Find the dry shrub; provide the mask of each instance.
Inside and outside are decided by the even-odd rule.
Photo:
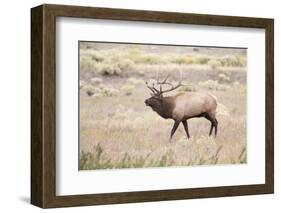
[[[100,93],[103,97],[109,97],[114,96],[118,94],[119,94],[119,90],[109,85],[106,85],[102,84],[97,88],[99,90],[97,90],[98,92],[96,93]]]
[[[86,70],[90,70],[93,69],[93,64],[90,58],[91,57],[87,57],[82,55],[82,57],[80,54],[80,70],[82,71]]]
[[[130,84],[126,84],[122,86],[121,89],[122,93],[123,93],[128,96],[133,94],[133,90],[135,89],[135,86]]]
[[[93,96],[96,92],[95,91],[95,87],[92,86],[92,85],[86,84],[88,85],[83,86],[82,90],[89,96]]]
[[[203,65],[208,64],[208,62],[212,59],[208,56],[202,55],[196,55],[194,61],[195,59],[195,64],[198,64]]]
[[[223,73],[220,73],[218,76],[218,82],[221,83],[229,83],[230,81],[230,77]]]
[[[219,60],[215,59],[212,59],[208,61],[208,65],[212,68],[210,69],[217,69],[221,66],[221,62]]]
[[[195,87],[191,85],[184,85],[180,87],[179,90],[180,91],[188,92],[195,91],[196,91]]]
[[[91,54],[91,59],[96,62],[101,62],[105,60],[104,56],[100,53],[97,51],[93,51]]]
[[[98,63],[94,65],[96,72],[101,74],[102,75],[121,75],[122,73],[122,71],[119,66],[115,64],[105,63]]]
[[[194,64],[195,62],[194,57],[185,55],[173,55],[169,57],[169,59],[171,63],[182,64]]]
[[[246,61],[245,57],[233,55],[226,55],[218,59],[221,62],[222,66],[240,67],[245,67],[246,65]]]
[[[97,86],[101,84],[103,80],[100,78],[91,78],[90,81],[93,86]]]
[[[128,84],[137,85],[144,85],[144,81],[141,79],[137,79],[132,77],[127,79]]]
[[[226,84],[221,84],[216,80],[206,80],[208,81],[200,82],[199,81],[199,86],[201,86],[205,88],[206,89],[218,91],[225,91],[230,88],[228,87],[230,86],[224,85]]]
[[[80,51],[80,69],[83,70],[93,71],[102,75],[121,75],[134,67],[134,62],[130,60],[127,53],[116,49],[110,49],[108,50],[86,50]]]
[[[81,80],[79,82],[79,88],[81,89],[87,85],[87,83],[85,81]]]
[[[88,84],[81,89],[89,96],[98,97],[109,97],[114,96],[119,94],[119,90],[111,86],[102,84],[100,82],[100,84],[93,86],[92,84]]]
[[[114,49],[98,50],[85,48],[80,50],[80,69],[83,71],[88,71],[104,75],[122,75],[130,73],[136,73],[143,75],[148,72],[152,72],[155,69],[161,68],[167,70],[171,69],[176,70],[182,69],[189,70],[213,69],[231,67],[246,67],[246,58],[241,55],[227,55],[220,57],[216,56],[204,55],[196,53],[187,55],[187,54],[153,53],[142,51],[138,48],[120,49]],[[150,68],[154,69],[150,70]]]
[[[131,55],[131,59],[136,63],[145,64],[161,64],[165,63],[165,62],[161,56],[157,54],[144,54],[136,56],[132,57]]]
[[[231,84],[235,87],[239,87],[241,84],[237,81],[236,81]]]

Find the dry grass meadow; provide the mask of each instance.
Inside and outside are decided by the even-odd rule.
[[[187,166],[221,164],[235,164],[246,163],[247,156],[246,141],[246,49],[192,47],[148,45],[91,43],[80,42],[79,46],[80,58],[80,141],[79,166],[80,170],[123,168],[158,167],[169,166]],[[184,86],[171,94],[181,91],[187,92],[192,91],[204,91],[216,96],[218,101],[217,119],[219,123],[217,138],[208,136],[210,122],[203,118],[195,118],[188,121],[191,138],[187,139],[183,126],[180,125],[173,138],[172,143],[169,143],[169,136],[174,120],[166,120],[162,118],[144,104],[144,100],[151,96],[144,82],[154,80],[157,73],[163,78],[168,74],[172,75],[170,81],[178,81],[180,70],[182,73]]]

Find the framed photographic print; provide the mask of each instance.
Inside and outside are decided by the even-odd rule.
[[[274,19],[192,14],[56,5],[42,5],[31,9],[31,130],[31,203],[42,208],[138,202],[274,193]]]

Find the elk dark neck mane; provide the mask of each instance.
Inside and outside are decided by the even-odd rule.
[[[152,109],[156,112],[162,117],[166,119],[171,118],[172,118],[172,113],[174,108],[175,102],[175,97],[173,96],[169,96],[167,97],[163,97],[162,99],[162,103],[159,103],[159,105],[154,105]]]

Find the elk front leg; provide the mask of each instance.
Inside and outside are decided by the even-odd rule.
[[[188,128],[188,124],[186,120],[182,121],[182,123],[183,124],[188,140],[190,137]]]
[[[169,142],[171,143],[172,138],[179,125],[180,121],[175,121],[174,125],[171,131]]]
[[[213,128],[214,126],[212,122],[211,125],[209,133],[209,136],[213,135],[212,134]]]

